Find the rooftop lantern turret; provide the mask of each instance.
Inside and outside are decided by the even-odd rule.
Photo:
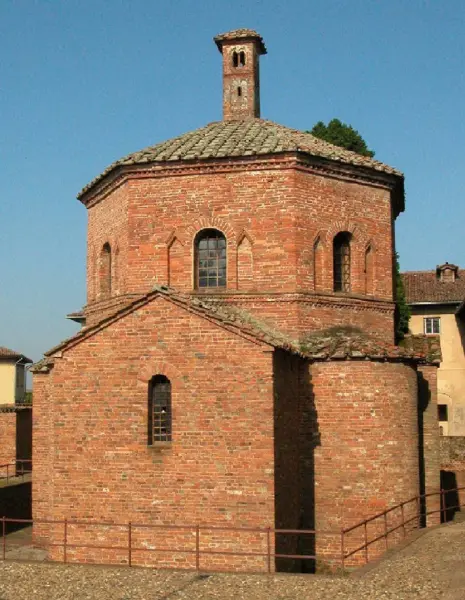
[[[238,120],[260,117],[259,57],[267,52],[262,38],[256,31],[249,29],[238,29],[216,36],[214,40],[223,56],[223,120]]]

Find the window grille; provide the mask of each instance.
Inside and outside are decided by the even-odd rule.
[[[333,267],[334,291],[339,292],[350,292],[350,234],[346,232],[341,232],[335,236],[333,243]]]
[[[197,235],[195,243],[196,265],[195,269],[196,273],[196,286],[199,288],[217,288],[226,286],[226,238],[220,231],[213,229],[207,229],[202,231]]]
[[[158,375],[153,377],[149,386],[148,444],[152,445],[156,442],[172,442],[172,424],[171,401],[171,384],[168,378],[162,375]]]

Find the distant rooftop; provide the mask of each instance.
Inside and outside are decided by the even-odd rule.
[[[442,303],[462,303],[465,298],[465,270],[461,269],[455,265],[445,263],[438,266],[435,270],[423,271],[411,271],[402,273],[407,303],[412,304],[425,302]],[[443,280],[440,274],[446,270],[454,271],[454,279]]]
[[[27,363],[32,363],[33,361],[22,354],[13,350],[0,346],[0,360],[18,360],[22,359],[22,362]]]

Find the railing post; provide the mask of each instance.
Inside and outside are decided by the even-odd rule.
[[[64,522],[64,545],[63,552],[64,552],[63,556],[63,560],[66,565],[67,561],[67,519],[65,519]]]
[[[131,567],[132,565],[132,526],[130,521],[128,524],[128,566]]]
[[[388,513],[384,512],[384,529],[385,545],[387,551],[388,549],[388,529],[387,518],[387,514]]]
[[[271,529],[269,526],[267,529],[267,570],[268,574],[271,574]]]
[[[404,503],[401,503],[401,516],[402,522],[403,536],[405,539],[406,535],[405,520],[404,507]]]
[[[341,528],[341,570],[344,571],[345,569],[345,557],[344,538],[344,530],[345,529]]]
[[[5,561],[6,553],[6,525],[5,516],[3,516],[2,519],[2,540],[3,538],[2,545],[3,548],[2,553],[2,560]]]
[[[200,569],[200,528],[199,524],[197,524],[195,533],[196,537],[196,553],[195,557],[196,563],[196,571],[198,572]]]
[[[365,520],[364,525],[364,529],[365,547],[365,558],[367,564],[368,562],[368,536],[367,527],[367,523]]]

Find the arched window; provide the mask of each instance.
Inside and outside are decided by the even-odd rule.
[[[196,287],[201,288],[217,288],[226,286],[226,239],[223,233],[215,229],[204,229],[198,233],[195,239],[195,271]]]
[[[239,63],[239,56],[237,52],[235,50],[232,55],[232,59],[233,67],[238,67]]]
[[[171,390],[171,384],[168,378],[163,375],[156,375],[151,380],[149,384],[148,411],[148,446],[152,445],[156,442],[171,442],[172,438]]]
[[[350,262],[350,246],[351,234],[347,232],[340,232],[334,237],[333,244],[333,288],[335,292],[350,292],[350,271],[351,267]]]
[[[243,51],[241,51],[239,55],[239,65],[241,66],[245,66],[246,59],[245,58],[245,52]]]
[[[112,256],[110,244],[108,242],[103,245],[100,260],[100,286],[101,296],[104,298],[110,297],[112,292]]]

